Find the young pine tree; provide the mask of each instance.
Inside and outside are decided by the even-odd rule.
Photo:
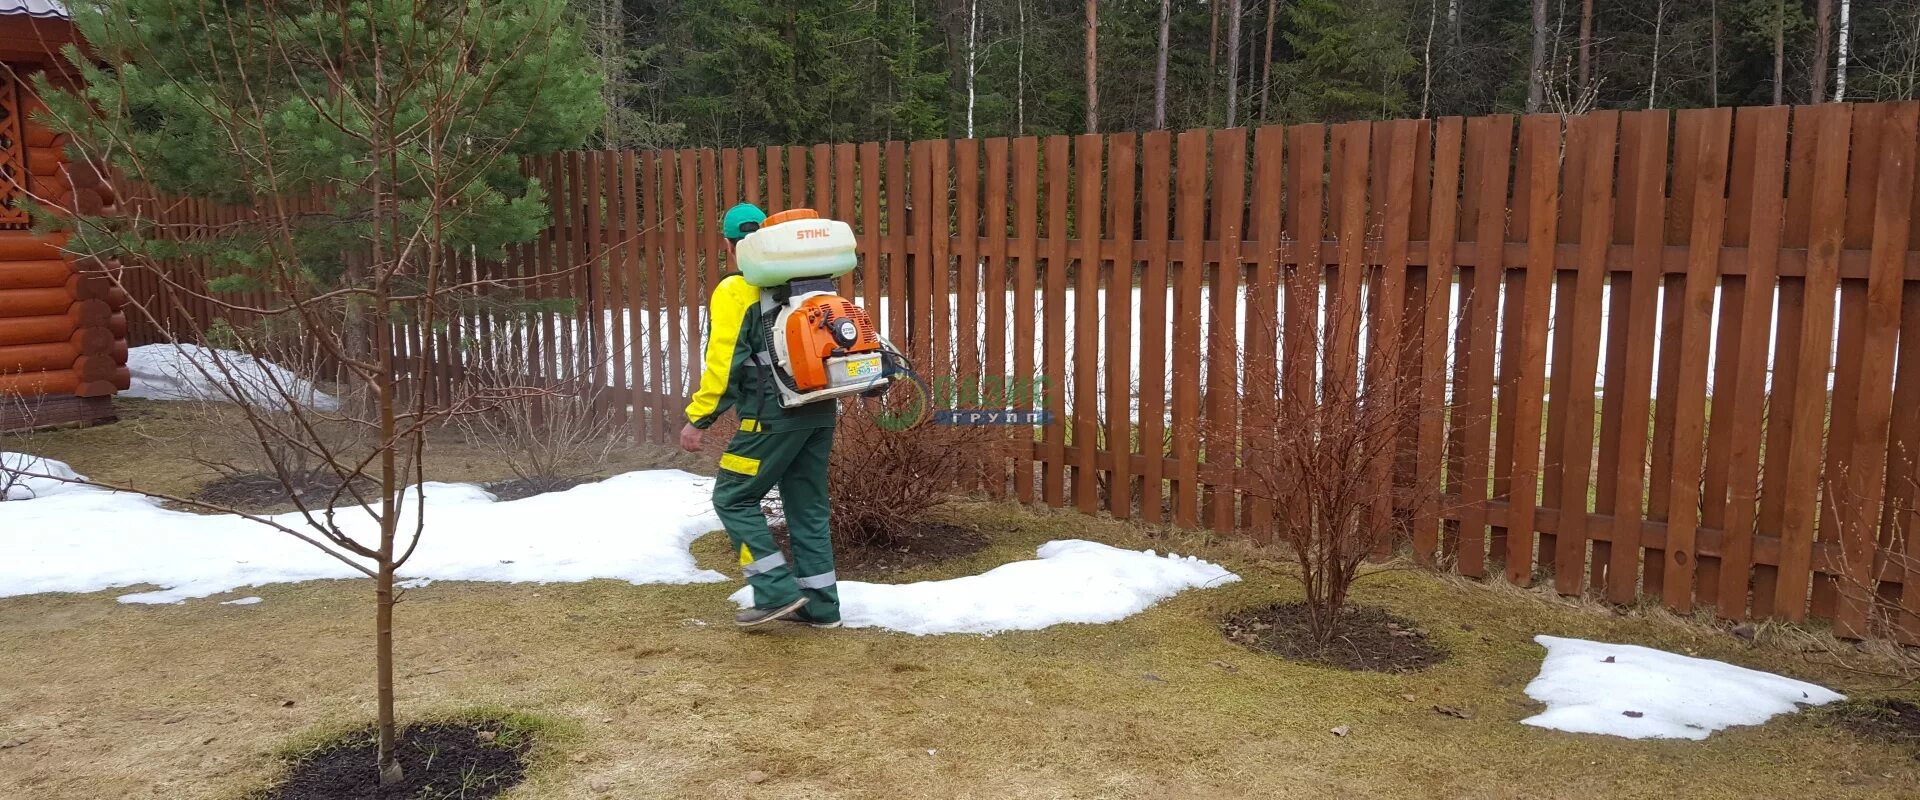
[[[275,0],[217,4],[196,0],[100,0],[69,5],[89,52],[68,51],[83,84],[68,92],[41,80],[50,125],[67,133],[84,160],[112,165],[130,180],[121,205],[142,208],[198,200],[240,209],[231,221],[180,237],[145,215],[70,218],[70,251],[95,263],[162,264],[198,257],[210,267],[207,281],[171,275],[174,303],[190,298],[241,321],[233,345],[258,359],[269,346],[246,330],[289,329],[337,368],[352,394],[368,398],[363,406],[328,414],[285,396],[267,399],[291,408],[291,420],[241,399],[236,405],[264,451],[313,453],[344,487],[318,506],[298,498],[304,523],[254,518],[324,551],[373,579],[380,777],[385,785],[404,778],[394,750],[393,577],[418,542],[427,514],[412,486],[423,476],[424,437],[447,413],[427,407],[422,392],[404,392],[405,365],[392,338],[396,323],[448,325],[483,284],[468,268],[471,257],[499,258],[508,244],[530,241],[549,224],[542,187],[520,174],[522,157],[577,146],[601,120],[600,78],[559,0]],[[341,452],[313,432],[336,425],[363,426],[373,449]],[[177,309],[135,306],[157,321]],[[489,281],[495,294],[526,286]],[[175,331],[204,341],[205,330]]]

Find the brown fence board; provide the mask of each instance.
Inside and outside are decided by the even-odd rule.
[[[1065,503],[1067,409],[1064,396],[1069,387],[1066,337],[1067,281],[1069,269],[1068,234],[1071,183],[1070,136],[1050,136],[1045,143],[1046,196],[1047,200],[1046,231],[1050,240],[1044,263],[1043,336],[1044,363],[1043,372],[1050,383],[1045,405],[1052,415],[1051,419],[1042,429],[1044,455],[1041,472],[1041,496],[1047,505],[1058,507]]]
[[[1112,267],[1105,272],[1105,450],[1126,457],[1114,459],[1114,465],[1107,473],[1107,511],[1117,520],[1131,516],[1133,508],[1133,481],[1130,466],[1135,449],[1132,401],[1135,394],[1132,366],[1135,362],[1134,289],[1136,276],[1134,250],[1136,195],[1136,138],[1129,133],[1109,137],[1107,198],[1110,212],[1107,216],[1113,242]]]
[[[1413,520],[1412,537],[1416,561],[1430,566],[1439,562],[1440,504],[1446,425],[1445,407],[1449,380],[1446,361],[1453,314],[1451,304],[1455,271],[1450,259],[1460,217],[1458,212],[1464,123],[1459,117],[1439,120],[1432,137],[1433,178],[1429,190],[1427,234],[1430,239],[1441,246],[1425,273],[1425,335],[1421,348],[1420,413],[1414,476],[1414,492],[1419,504]]]
[[[989,395],[999,395],[998,400],[1008,400],[1006,386],[1013,382],[1007,352],[1010,330],[1007,306],[1010,290],[1008,283],[1008,163],[1009,139],[996,138],[985,141],[985,170],[983,206],[983,228],[986,235],[983,286],[984,320],[984,353],[982,378]],[[1001,499],[1008,494],[1005,471],[1007,435],[996,438],[996,448],[984,479],[988,495]],[[1003,387],[998,393],[991,390],[993,386]]]
[[[1101,319],[1100,280],[1104,268],[1098,246],[1102,236],[1103,140],[1099,134],[1085,134],[1075,139],[1076,175],[1074,234],[1084,245],[1079,259],[1074,264],[1074,325],[1072,355],[1072,439],[1080,455],[1074,460],[1071,485],[1074,506],[1083,513],[1093,514],[1101,507],[1095,455],[1100,451],[1100,408],[1098,397],[1101,369],[1098,332]]]
[[[1220,242],[1222,255],[1205,273],[1209,280],[1207,317],[1209,334],[1205,444],[1206,461],[1219,467],[1222,478],[1207,488],[1206,526],[1218,531],[1233,531],[1237,526],[1236,488],[1240,485],[1239,422],[1238,412],[1244,400],[1239,388],[1243,338],[1237,320],[1243,281],[1238,257],[1226,254],[1239,252],[1243,232],[1247,138],[1245,128],[1216,131],[1212,145],[1212,202],[1211,239]]]
[[[1550,116],[1527,117],[1522,125],[1523,157],[1528,166],[1525,184],[1514,186],[1515,204],[1525,203],[1529,209],[1526,232],[1530,255],[1523,274],[1521,296],[1507,299],[1521,309],[1513,388],[1518,392],[1514,405],[1509,496],[1512,519],[1518,524],[1509,526],[1505,564],[1507,581],[1521,586],[1531,583],[1535,526],[1532,521],[1539,484],[1541,454],[1539,449],[1546,382],[1547,338],[1553,285],[1553,251],[1558,243],[1557,191],[1561,135],[1559,117]]]
[[[1179,468],[1173,487],[1174,525],[1189,528],[1199,525],[1201,492],[1199,481],[1200,440],[1200,365],[1204,356],[1201,337],[1202,289],[1205,267],[1203,243],[1206,223],[1208,131],[1185,131],[1177,136],[1176,177],[1176,223],[1181,239],[1178,267],[1174,273],[1172,355],[1172,449]]]
[[[1019,243],[1017,260],[1009,266],[1014,272],[1013,313],[1014,317],[1013,356],[1014,375],[1021,381],[1034,381],[1036,377],[1036,284],[1038,276],[1038,180],[1040,167],[1038,140],[1032,137],[1022,137],[1014,141],[1013,173],[1015,177],[1015,235]],[[1015,495],[1021,503],[1032,503],[1035,498],[1035,475],[1031,433],[1016,431],[1018,439],[1012,449]],[[1039,388],[1044,396],[1034,397],[1036,410],[1042,402],[1050,403],[1060,387],[1047,385]]]
[[[1171,188],[1171,135],[1162,130],[1143,135],[1141,210],[1143,250],[1141,317],[1140,452],[1148,457],[1141,472],[1140,517],[1154,524],[1166,520],[1164,456],[1169,454],[1167,422],[1168,336],[1169,221]]]

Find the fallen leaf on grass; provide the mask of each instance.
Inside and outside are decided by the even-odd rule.
[[[1350,726],[1343,725],[1331,729],[1330,732],[1337,737],[1346,737],[1351,731]]]
[[[1458,707],[1435,705],[1432,710],[1440,714],[1466,720],[1470,720],[1474,718],[1476,711],[1471,706],[1465,707]]]

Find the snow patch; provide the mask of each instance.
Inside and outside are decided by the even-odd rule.
[[[4,489],[4,501],[23,501],[46,497],[73,490],[78,485],[71,482],[84,479],[64,463],[21,453],[0,452],[0,489]]]
[[[1594,733],[1630,738],[1677,738],[1700,740],[1725,727],[1760,724],[1774,716],[1845,699],[1842,695],[1813,684],[1711,660],[1688,657],[1641,646],[1612,644],[1541,635],[1534,640],[1548,649],[1539,674],[1526,688],[1527,695],[1548,705],[1546,711],[1522,721],[1526,725],[1578,733]]]
[[[221,605],[227,605],[244,606],[258,604],[263,601],[261,597],[255,596],[250,596],[222,602]]]
[[[712,479],[676,470],[631,472],[568,490],[503,503],[473,484],[428,483],[408,491],[403,529],[411,529],[424,497],[426,528],[405,573],[413,579],[521,582],[575,582],[606,577],[638,584],[718,582],[725,576],[696,566],[688,548],[693,540],[721,526],[710,505]],[[68,485],[25,501],[0,503],[0,597],[49,592],[91,592],[118,587],[154,584],[162,589],[121,596],[122,603],[169,603],[224,593],[244,587],[319,579],[359,578],[362,574],[288,534],[236,516],[191,514],[167,509],[151,498],[81,485]],[[334,515],[343,532],[360,543],[377,543],[377,524],[365,508],[345,507]],[[270,518],[306,535],[315,535],[301,515],[292,513]],[[67,465],[48,459],[41,463],[71,474]],[[32,457],[7,453],[7,463]]]
[[[127,364],[131,379],[130,388],[118,394],[123,397],[163,400],[196,400],[228,402],[240,397],[255,406],[285,410],[287,396],[304,406],[327,412],[338,411],[341,402],[280,365],[239,352],[187,344],[158,344],[129,348]]]
[[[845,627],[881,628],[919,635],[965,633],[986,634],[1018,630],[1037,630],[1065,623],[1107,623],[1124,619],[1182,591],[1234,582],[1240,578],[1223,568],[1197,558],[1122,549],[1081,539],[1048,542],[1037,549],[1038,559],[1005,564],[981,574],[954,579],[895,585],[845,581],[838,584]],[[743,608],[752,604],[751,590],[743,588],[730,598]]]

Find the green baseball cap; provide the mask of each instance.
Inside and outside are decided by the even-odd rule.
[[[767,217],[766,213],[756,205],[745,203],[740,203],[728,209],[723,218],[723,236],[730,241],[737,241],[758,229]]]

